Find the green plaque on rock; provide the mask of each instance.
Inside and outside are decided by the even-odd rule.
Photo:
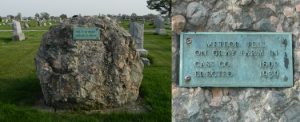
[[[96,27],[74,27],[73,32],[73,40],[88,40],[99,41],[100,39],[100,29]]]
[[[289,87],[293,86],[293,69],[292,46],[292,37],[291,33],[253,32],[196,32],[190,32],[186,33],[181,33],[180,42],[180,68],[179,85],[182,87]]]

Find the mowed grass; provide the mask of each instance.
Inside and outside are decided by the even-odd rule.
[[[133,113],[117,113],[103,114],[97,113],[87,114],[83,111],[65,112],[59,113],[49,112],[39,109],[33,107],[38,100],[42,98],[42,94],[38,79],[37,79],[34,61],[34,58],[38,49],[44,31],[39,31],[37,32],[25,32],[27,39],[21,42],[12,42],[11,39],[12,32],[0,32],[0,121],[3,122],[9,121],[13,122],[18,121],[26,122],[39,121],[44,122],[59,121],[102,121],[107,122],[114,121],[118,122],[135,121],[171,121],[171,80],[171,37],[168,35],[156,35],[150,32],[145,34],[145,39],[144,46],[149,52],[150,56],[153,61],[153,65],[144,67],[144,76],[140,90],[140,93],[146,104],[151,107],[150,111],[146,113],[141,113],[137,114]]]

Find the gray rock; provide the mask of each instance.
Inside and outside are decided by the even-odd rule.
[[[172,31],[179,35],[180,35],[180,34],[183,30],[185,26],[186,22],[185,17],[181,15],[175,15],[177,16],[173,16],[172,19]]]
[[[295,103],[289,107],[289,110],[288,108],[280,119],[283,121],[288,122],[299,122],[300,120],[300,115],[299,117],[300,109],[300,105],[299,103]]]
[[[140,57],[145,57],[143,58],[147,57],[148,53],[148,51],[144,49],[136,49],[137,51],[140,55]]]
[[[201,25],[199,24],[205,25],[207,20],[208,13],[208,9],[204,6],[201,4],[197,2],[191,2],[187,7],[187,12],[186,16],[189,23],[196,26]]]
[[[259,21],[252,27],[256,30],[262,31],[266,31],[275,32],[276,30],[276,28],[272,25],[268,19],[263,19]]]
[[[142,57],[141,59],[142,59],[144,65],[146,66],[150,66],[151,64],[150,60],[147,58]]]
[[[143,64],[135,48],[135,44],[129,33],[112,21],[105,18],[101,19],[89,17],[83,18],[79,17],[55,26],[54,26],[44,35],[38,52],[35,58],[37,73],[39,79],[46,104],[55,108],[68,109],[83,109],[87,110],[98,109],[102,109],[114,107],[118,107],[130,102],[134,102],[137,98],[139,94],[139,89],[143,75]],[[72,31],[74,26],[87,27],[97,27],[101,29],[100,41],[83,40],[77,41],[72,39]]]
[[[251,0],[241,0],[240,5],[247,5],[251,3],[253,1]]]
[[[269,18],[270,16],[274,16],[274,14],[273,10],[269,8],[265,8],[255,7],[256,8],[252,8],[254,9],[254,13],[256,18],[256,21],[258,21],[264,18]]]
[[[267,122],[271,121],[278,122],[296,122],[300,121],[299,115],[300,111],[300,75],[299,71],[300,67],[299,38],[300,31],[299,27],[300,19],[300,12],[299,6],[300,0],[293,1],[287,0],[277,0],[273,1],[269,0],[216,0],[211,1],[199,0],[182,0],[173,2],[172,9],[172,15],[174,18],[176,26],[171,26],[176,28],[172,29],[172,82],[172,121],[177,122],[187,121],[222,122]],[[198,87],[188,88],[182,88],[178,86],[180,57],[180,37],[177,33],[184,32],[233,32],[231,31],[256,32],[292,32],[294,63],[294,86],[286,88],[220,88],[223,93],[218,96],[213,95],[213,88],[203,88]],[[217,96],[218,106],[210,106],[211,101],[215,101]],[[179,24],[181,20],[182,24],[185,19],[184,26]],[[194,89],[202,89],[198,91]]]

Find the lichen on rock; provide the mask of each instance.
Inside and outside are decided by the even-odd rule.
[[[143,74],[143,64],[135,48],[135,43],[129,33],[114,22],[108,18],[77,17],[58,25],[50,28],[48,32],[44,34],[37,54],[35,58],[37,73],[39,79],[46,104],[55,108],[66,109],[82,109],[86,110],[99,109],[118,107],[130,102],[134,102],[138,97]],[[72,35],[74,27],[96,27],[100,29],[100,40],[73,40]]]

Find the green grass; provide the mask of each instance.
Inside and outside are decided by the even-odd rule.
[[[146,21],[144,24],[144,29],[146,30],[150,30],[155,29],[154,25],[152,23],[151,25],[149,21]],[[123,28],[128,30],[130,21],[121,21],[123,22],[119,24],[123,27]],[[140,23],[142,23],[142,21],[137,21]]]
[[[129,113],[123,113],[101,114],[99,113],[87,114],[81,111],[73,112],[54,113],[36,109],[32,107],[42,96],[40,85],[35,73],[34,57],[38,49],[41,38],[44,32],[25,32],[27,39],[21,42],[12,42],[11,39],[12,32],[0,32],[0,122],[11,121],[11,122],[20,121],[24,122],[39,121],[47,122],[55,121],[103,121],[107,122],[114,121],[120,122],[127,121],[171,121],[171,80],[171,37],[168,35],[159,36],[152,33],[145,33],[145,42],[144,46],[148,51],[154,63],[150,66],[146,66],[144,70],[144,76],[140,90],[146,105],[151,106],[150,112],[137,114]]]

